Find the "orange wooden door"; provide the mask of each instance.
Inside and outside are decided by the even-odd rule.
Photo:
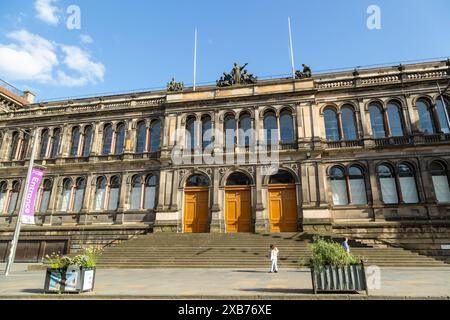
[[[269,220],[271,227],[271,232],[275,233],[286,232],[294,232],[298,231],[297,214],[297,207],[296,190],[295,185],[274,185],[269,187]]]
[[[208,189],[202,188],[186,188],[185,193],[184,218],[184,233],[204,233],[208,232],[208,199],[209,193]]]
[[[253,232],[252,223],[251,196],[251,189],[247,187],[227,187],[225,194],[225,211],[226,229],[228,233],[245,232]]]

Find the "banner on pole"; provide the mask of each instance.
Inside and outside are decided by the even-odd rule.
[[[26,190],[25,203],[24,210],[22,213],[22,223],[24,224],[35,225],[35,211],[36,197],[41,183],[43,178],[44,172],[38,169],[34,169],[33,168],[28,187],[28,190]]]

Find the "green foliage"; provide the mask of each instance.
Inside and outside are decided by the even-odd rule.
[[[87,248],[82,251],[82,254],[77,255],[72,258],[68,256],[63,256],[59,253],[53,253],[44,257],[44,264],[48,266],[48,268],[55,269],[65,269],[71,266],[76,266],[86,268],[91,268],[95,267],[98,259],[102,255],[102,250],[100,249]]]
[[[330,240],[326,240],[319,236],[314,236],[314,242],[311,246],[312,252],[312,256],[307,264],[309,267],[320,268],[324,266],[342,266],[355,265],[361,262],[354,256],[346,251],[341,244],[335,242]]]

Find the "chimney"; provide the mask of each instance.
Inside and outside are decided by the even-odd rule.
[[[24,99],[31,104],[34,103],[35,97],[36,97],[35,94],[29,91],[24,91],[23,96]]]

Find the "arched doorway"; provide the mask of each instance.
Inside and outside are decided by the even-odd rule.
[[[210,183],[208,177],[201,175],[193,175],[187,180],[184,192],[184,233],[207,233],[209,229],[208,227],[209,217],[209,187]]]
[[[246,232],[253,232],[251,197],[251,183],[250,179],[247,175],[240,173],[233,173],[228,177],[225,192],[225,215],[226,231],[227,233]]]
[[[296,187],[293,176],[289,172],[281,170],[276,174],[270,177],[268,193],[269,207],[269,213],[270,231],[274,233],[287,232],[294,232],[298,231],[298,227]]]

